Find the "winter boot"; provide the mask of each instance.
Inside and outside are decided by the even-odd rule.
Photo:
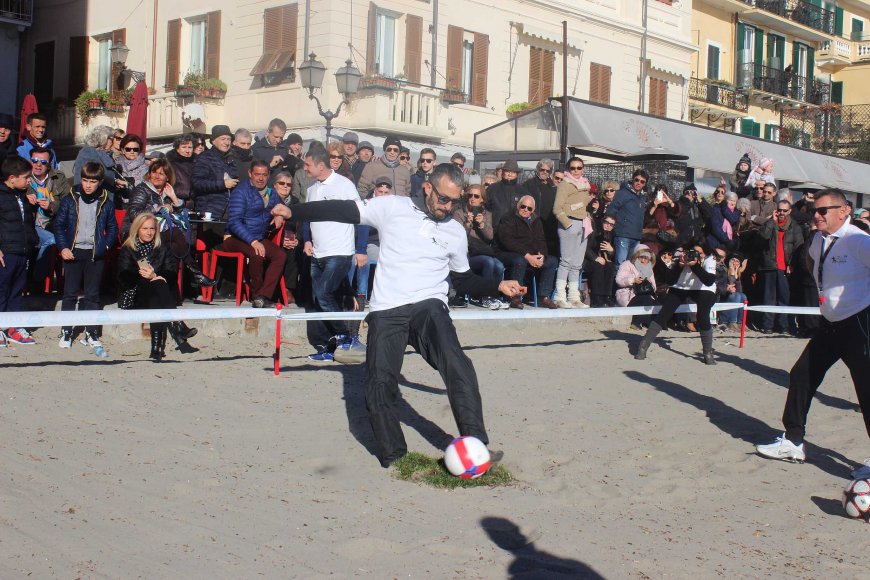
[[[193,330],[193,334],[196,334],[195,329],[189,329],[183,322],[170,322],[168,325],[168,332],[176,344],[176,349],[185,354],[196,352],[199,350],[189,344],[186,337]],[[185,332],[183,328],[187,328],[187,332]]]
[[[165,328],[164,323],[152,323],[150,326],[151,350],[149,357],[155,362],[160,362],[164,356],[163,353],[161,343],[161,339],[165,332]]]
[[[651,322],[645,335],[638,346],[635,355],[635,360],[645,360],[648,349],[658,334],[661,332],[662,328],[657,322]]]
[[[583,301],[578,282],[568,282],[567,299],[572,308],[588,308],[588,305]]]
[[[188,327],[185,322],[179,320],[177,324],[178,324],[181,331],[184,339],[188,340],[193,337],[198,333],[198,329]]]
[[[565,288],[564,281],[557,280],[557,284],[554,303],[556,307],[561,308],[570,308],[571,306],[568,301],[566,297],[566,292]]]
[[[713,330],[713,329],[700,331],[703,353],[703,359],[706,365],[715,365],[716,363],[713,354]]]
[[[186,265],[186,269],[191,273],[194,286],[207,287],[211,287],[217,285],[217,280],[208,277],[203,272],[196,268],[193,264],[190,263]]]

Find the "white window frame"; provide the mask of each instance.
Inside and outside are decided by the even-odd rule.
[[[391,78],[395,77],[398,69],[397,54],[397,44],[399,28],[398,24],[401,14],[390,10],[378,9],[376,17],[375,63],[378,74]]]
[[[466,31],[463,36],[461,59],[462,64],[461,69],[460,85],[462,92],[470,97],[473,84],[474,43],[474,33],[470,33]]]
[[[709,74],[710,62],[709,64],[710,50],[709,52],[710,47],[714,47],[718,49],[717,75],[717,79],[710,79],[713,80],[720,80],[722,72],[722,45],[716,42],[711,41],[707,40],[707,47],[706,56],[707,62],[706,73]]]
[[[192,73],[205,74],[205,68],[207,35],[207,23],[206,14],[184,19],[186,32],[187,42],[182,44],[186,49],[186,55],[179,55],[183,60],[180,62],[187,62],[187,66],[186,73]],[[195,62],[198,56],[199,63]]]
[[[782,55],[774,55],[770,57],[765,56],[766,60],[765,64],[769,67],[781,71],[787,67],[785,54],[787,43],[785,36],[777,33],[768,33],[766,40],[769,43],[773,36],[782,41],[778,43],[774,42],[774,46],[775,48],[778,44],[782,51]],[[780,65],[778,68],[770,66],[771,58],[780,58]]]
[[[765,125],[771,128],[769,132],[770,136],[770,141],[772,142],[779,143],[780,133],[780,126],[777,124],[769,122],[766,122]],[[765,134],[769,133],[765,129]]]
[[[112,67],[111,57],[112,39],[111,35],[104,35],[93,38],[97,43],[97,53],[98,57],[97,66],[97,89],[101,89],[110,92]]]
[[[797,50],[797,55],[793,55],[793,60],[798,63],[793,72],[796,75],[806,78],[809,76],[807,71],[808,61],[809,47],[801,43],[797,43],[793,45],[793,50]]]

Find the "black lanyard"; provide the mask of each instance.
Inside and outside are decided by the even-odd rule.
[[[834,245],[839,238],[834,236],[827,248],[822,254],[820,258],[820,262],[818,268],[818,285],[820,293],[823,289],[823,277],[824,265],[825,261],[832,249]],[[823,239],[823,246],[824,244],[824,237]]]

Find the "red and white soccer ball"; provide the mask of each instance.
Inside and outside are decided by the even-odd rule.
[[[866,522],[870,523],[870,479],[855,479],[846,488],[843,493],[843,505],[846,513],[849,517],[862,520]]]
[[[469,436],[455,438],[445,450],[444,461],[445,465],[451,474],[460,478],[469,479],[480,477],[491,467],[490,454],[485,444],[475,437]]]

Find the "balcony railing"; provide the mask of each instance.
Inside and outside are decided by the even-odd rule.
[[[784,110],[781,120],[779,141],[783,143],[870,162],[870,104],[856,105],[846,105],[830,104],[822,107],[805,107]]]
[[[690,78],[689,96],[690,98],[742,112],[747,112],[748,108],[748,100],[746,95],[741,94],[732,88],[721,85],[707,80],[695,78]]]
[[[753,63],[746,63],[741,66],[742,77],[752,89],[782,96],[791,99],[818,105],[824,104],[829,101],[830,86],[817,80],[811,81],[806,77],[765,65]]]
[[[830,34],[834,34],[835,13],[822,7],[814,5],[805,0],[742,0],[747,4],[817,30]]]
[[[0,0],[0,21],[29,26],[32,24],[33,16],[33,0]]]
[[[833,41],[823,41],[819,46],[819,50],[817,54],[818,58],[833,57],[838,57],[848,60],[852,60],[852,43],[838,38]]]

